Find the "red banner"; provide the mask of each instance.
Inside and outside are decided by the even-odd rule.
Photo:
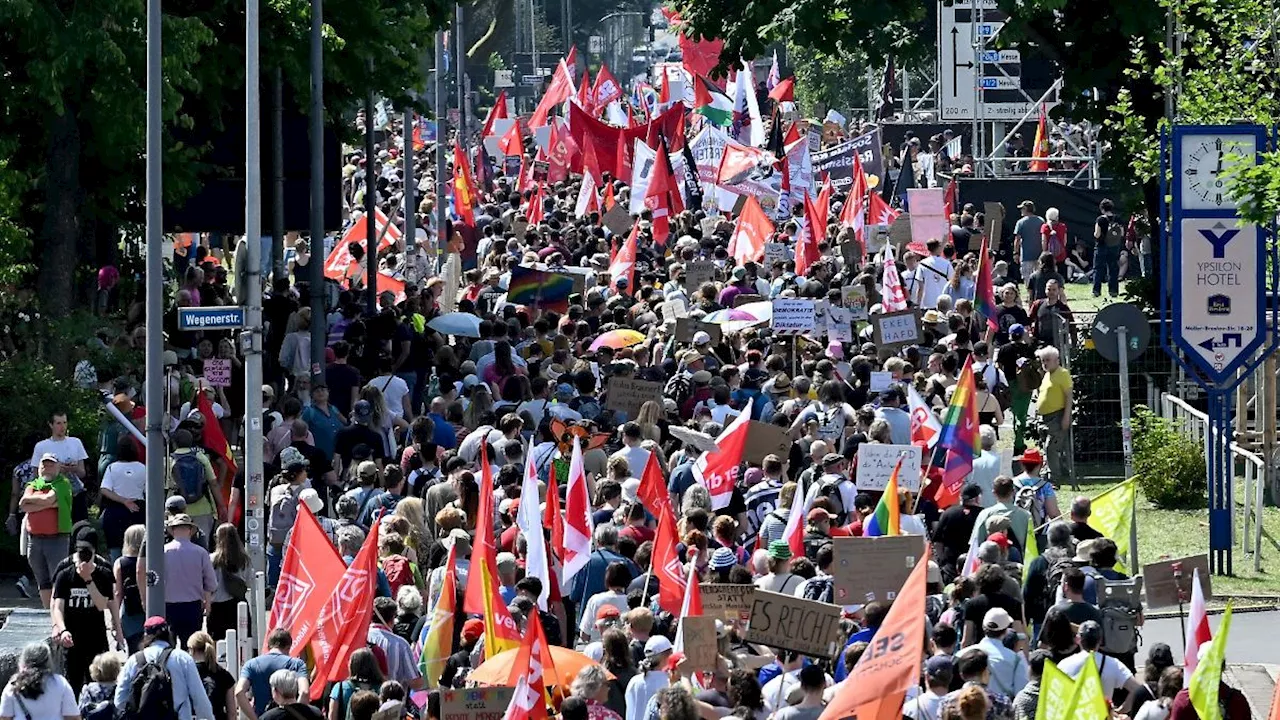
[[[629,149],[636,139],[644,139],[650,136],[651,126],[667,140],[669,152],[675,152],[682,148],[684,143],[683,126],[684,107],[677,104],[660,115],[650,123],[642,124],[633,128],[621,129],[594,118],[588,111],[570,103],[570,132],[577,147],[584,148],[589,139],[597,149],[617,146],[619,155],[626,154],[623,164],[629,163]],[[599,153],[596,158],[601,171],[611,173],[614,177],[630,178],[630,173],[619,168],[619,158],[608,153]]]

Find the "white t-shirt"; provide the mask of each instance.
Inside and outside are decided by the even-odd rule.
[[[144,500],[146,479],[145,466],[142,462],[128,462],[116,461],[108,465],[104,474],[101,487],[110,490],[123,497],[132,500]]]
[[[384,375],[378,377],[367,383],[366,387],[376,388],[383,393],[386,407],[391,416],[395,418],[402,418],[404,414],[403,400],[410,392],[406,382],[402,378],[393,375],[389,377]]]
[[[53,453],[61,462],[69,464],[88,459],[88,455],[82,443],[78,438],[68,436],[58,440],[48,438],[37,442],[34,448],[31,460],[31,464],[38,469],[40,465],[40,458],[46,453]]]
[[[1158,700],[1154,700],[1146,703],[1142,706],[1132,720],[1166,720],[1170,714],[1171,706],[1164,704]]]
[[[952,265],[946,258],[939,256],[931,256],[921,261],[921,267],[919,271],[922,288],[922,293],[920,306],[924,308],[936,308],[938,296],[946,293],[948,284],[953,270]]]
[[[18,704],[12,684],[6,686],[0,699],[0,716],[16,718],[14,720],[50,720],[68,717],[78,717],[80,713],[73,690],[66,679],[59,675],[51,675],[44,680],[42,694],[35,699],[23,697],[22,702],[30,715]]]
[[[628,469],[631,476],[637,478],[641,477],[649,460],[650,452],[642,447],[638,446],[633,447],[629,446],[625,446],[610,456],[611,461],[613,457],[621,457],[625,459],[628,465]]]
[[[1122,688],[1133,675],[1122,663],[1114,658],[1098,653],[1093,653],[1093,661],[1098,668],[1103,688],[1104,697],[1110,698],[1118,688]],[[1091,653],[1081,651],[1059,662],[1058,668],[1073,679],[1078,677],[1086,661],[1090,657]]]
[[[586,635],[592,641],[600,639],[600,633],[596,627],[596,615],[601,608],[607,605],[617,608],[620,614],[628,612],[629,608],[626,592],[618,593],[607,590],[596,594],[589,598],[583,612],[579,627],[580,632]]]

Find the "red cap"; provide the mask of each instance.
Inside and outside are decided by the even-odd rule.
[[[1003,550],[1007,550],[1010,546],[1010,542],[1006,534],[1002,532],[996,532],[988,536],[987,540],[1000,546]]]
[[[596,620],[600,620],[620,617],[620,612],[618,608],[612,605],[605,604],[599,608],[596,614]]]
[[[467,642],[473,641],[479,638],[484,633],[484,624],[482,620],[476,619],[470,619],[464,623],[461,635],[463,640]]]

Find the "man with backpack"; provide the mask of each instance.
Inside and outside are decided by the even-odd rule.
[[[173,633],[167,621],[161,617],[152,617],[144,623],[143,638],[144,649],[130,656],[121,670],[115,687],[114,702],[123,720],[200,720],[213,717],[213,709],[193,658],[186,652],[177,648]]]
[[[1121,250],[1125,245],[1126,226],[1114,211],[1114,203],[1109,199],[1103,199],[1099,204],[1100,214],[1096,220],[1094,229],[1095,247],[1093,297],[1100,297],[1103,277],[1107,277],[1109,294],[1112,299],[1119,295],[1119,259]]]
[[[217,481],[212,465],[207,455],[195,445],[194,437],[189,430],[179,429],[173,435],[175,448],[169,458],[169,493],[183,497],[187,504],[186,512],[206,537],[211,537],[216,519],[211,493]]]

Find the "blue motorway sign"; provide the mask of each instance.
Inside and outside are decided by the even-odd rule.
[[[178,308],[178,328],[185,331],[235,329],[243,327],[245,323],[245,312],[242,306],[212,306],[210,307],[184,307]]]

